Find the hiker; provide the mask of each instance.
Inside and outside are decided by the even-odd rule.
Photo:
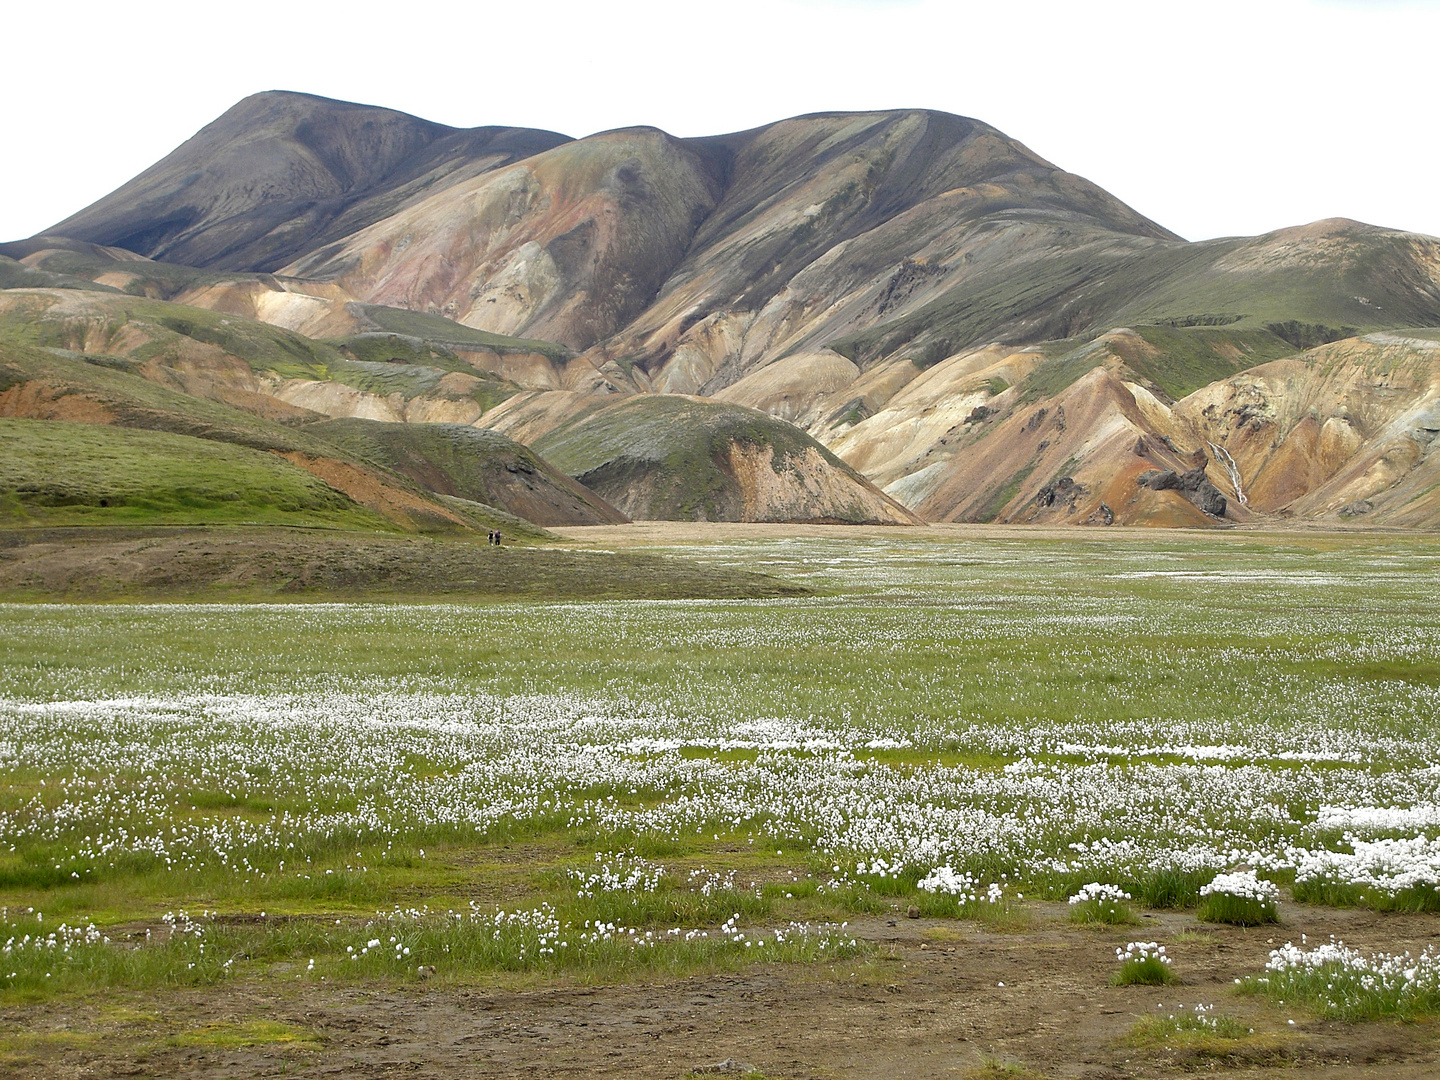
[[[494,541],[495,546],[501,546],[501,532],[497,529],[494,533]]]

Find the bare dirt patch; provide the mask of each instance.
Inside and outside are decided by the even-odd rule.
[[[1238,1077],[1367,1077],[1418,1080],[1440,1069],[1440,1044],[1433,1024],[1340,1024],[1233,992],[1233,979],[1258,971],[1274,942],[1336,933],[1363,948],[1417,947],[1440,933],[1440,917],[1341,911],[1287,904],[1285,926],[1257,929],[1202,927],[1187,913],[1153,913],[1131,932],[1169,943],[1181,982],[1170,987],[1110,987],[1113,951],[1127,933],[1078,928],[1065,920],[1064,905],[1036,904],[1031,930],[1002,934],[976,923],[879,917],[851,924],[875,949],[868,959],[808,967],[761,966],[742,972],[613,986],[502,981],[457,985],[437,977],[403,986],[339,986],[255,980],[108,1002],[85,1001],[18,1007],[0,1021],[0,1077],[141,1075],[159,1077],[363,1076],[514,1077],[614,1076],[674,1080],[726,1059],[750,1064],[771,1078],[956,1077],[990,1062],[1053,1078],[1159,1077],[1201,1072]],[[1256,1031],[1219,1052],[1183,1045],[1134,1045],[1126,1039],[1140,1020],[1204,1002]]]

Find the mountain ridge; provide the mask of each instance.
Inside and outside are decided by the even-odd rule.
[[[1429,397],[1436,354],[1423,327],[1440,325],[1440,239],[1333,217],[1253,236],[1189,242],[981,120],[925,109],[812,113],[721,135],[684,139],[643,124],[576,138],[531,129],[456,129],[380,108],[274,91],[242,101],[141,176],[37,238],[0,246],[0,290],[93,290],[91,300],[49,304],[40,322],[67,321],[65,348],[117,350],[125,370],[287,422],[446,423],[493,429],[556,454],[615,506],[639,516],[696,514],[796,520],[965,520],[1217,524],[1295,515],[1367,520],[1430,521]],[[364,443],[422,486],[451,443],[418,434]],[[184,310],[124,308],[127,293]],[[1406,373],[1393,387],[1369,373],[1378,363]],[[270,343],[249,319],[293,333]],[[151,357],[160,348],[180,351],[178,366]]]
[[[407,186],[453,182],[456,171],[485,167],[488,159],[507,162],[568,140],[558,133],[492,126],[459,130],[392,110],[288,91],[267,91],[247,97],[132,181],[42,233],[90,241],[101,235],[114,238],[108,246],[129,248],[147,256],[215,269],[273,271],[300,252],[323,242],[335,227],[347,234],[390,212],[408,196]],[[220,191],[204,191],[205,163],[218,159],[236,175],[223,174]],[[224,160],[244,146],[248,161]],[[287,180],[294,191],[277,190]],[[364,158],[378,157],[379,168]],[[141,211],[154,206],[148,219]]]

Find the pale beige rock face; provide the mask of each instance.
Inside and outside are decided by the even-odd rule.
[[[330,418],[352,417],[393,422],[404,422],[404,400],[398,395],[383,397],[341,383],[312,380],[285,380],[275,385],[272,392],[278,399]]]
[[[1431,452],[1440,429],[1440,343],[1380,334],[1324,345],[1302,356],[1265,365],[1202,389],[1176,405],[1176,412],[1204,438],[1223,445],[1236,461],[1253,507],[1305,517],[1327,517],[1365,499],[1373,502],[1365,520],[1413,523],[1431,519],[1440,509],[1440,457]]]
[[[451,351],[478,370],[526,390],[550,390],[563,388],[565,379],[565,365],[556,363],[543,354],[460,349],[451,347]]]
[[[730,447],[729,464],[741,488],[743,503],[741,521],[863,520],[887,524],[908,525],[916,523],[913,517],[874,490],[859,484],[826,462],[819,452],[810,447],[799,457],[791,457],[778,472],[774,467],[773,447],[758,447],[735,443]]]
[[[1427,340],[1376,336],[1333,343],[1293,359],[1277,361],[1217,382],[1170,406],[1140,383],[1111,374],[1119,359],[1106,360],[1056,398],[1017,408],[1001,421],[960,422],[977,404],[1003,411],[1014,404],[1012,389],[992,398],[985,390],[966,389],[965,377],[993,378],[1012,357],[986,367],[984,353],[948,360],[912,382],[878,413],[831,441],[832,450],[929,520],[964,520],[979,516],[1007,522],[1053,518],[1053,508],[1040,512],[1033,501],[1039,489],[1063,471],[1086,491],[1065,513],[1066,520],[1087,521],[1104,501],[1119,522],[1196,525],[1207,520],[1172,492],[1136,488],[1136,478],[1149,468],[1186,472],[1200,463],[1231,505],[1227,515],[1245,521],[1255,513],[1332,519],[1343,509],[1368,500],[1367,521],[1416,524],[1440,514],[1440,456],[1430,453],[1440,433],[1440,346]],[[999,504],[985,502],[1005,492],[1008,483],[1014,490]],[[977,441],[975,428],[996,425]],[[1239,477],[1232,477],[1225,455],[1233,459]]]
[[[997,346],[988,347],[954,356],[911,378],[875,414],[831,438],[815,433],[835,452],[885,489],[913,473],[928,469],[932,484],[939,476],[932,468],[936,454],[948,459],[947,447],[972,425],[967,421],[978,407],[1001,408],[1015,396],[995,395],[990,387],[993,379],[1014,385],[1038,363],[1040,356]],[[902,489],[908,491],[927,490],[927,484],[916,482]]]
[[[741,361],[746,332],[754,318],[746,313],[724,313],[707,317],[690,330],[681,338],[668,359],[651,377],[651,385],[656,392],[698,394],[719,372],[735,368]]]
[[[558,390],[515,394],[482,416],[479,426],[498,431],[523,444],[530,445],[549,432],[572,420],[604,407],[616,399],[612,396],[602,396],[567,390]]]
[[[270,278],[263,280],[245,279],[215,283],[186,290],[174,297],[174,302],[258,320],[314,338],[339,337],[355,333],[360,327],[355,317],[346,307],[356,299],[344,290],[332,284]]]
[[[793,354],[754,370],[744,378],[712,395],[715,399],[744,405],[761,410],[807,429],[818,419],[815,413],[823,411],[826,403],[852,386],[860,376],[859,367],[833,351]]]

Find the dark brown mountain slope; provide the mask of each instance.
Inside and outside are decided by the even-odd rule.
[[[118,190],[45,232],[131,250],[152,258],[213,269],[271,271],[307,251],[391,215],[413,199],[565,142],[567,137],[552,132],[496,127],[457,130],[394,111],[288,92],[266,92],[246,98],[155,165]]]

